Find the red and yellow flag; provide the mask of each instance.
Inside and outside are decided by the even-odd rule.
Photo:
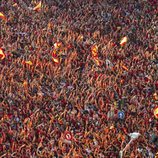
[[[57,49],[61,47],[62,43],[61,42],[57,42],[55,43],[54,44],[54,48]]]
[[[52,57],[52,60],[55,62],[53,63],[59,64],[59,59],[56,57]]]
[[[25,61],[25,64],[27,64],[31,66],[32,65],[34,64],[30,61]]]
[[[18,5],[19,4],[15,3],[14,2],[13,7],[17,7]]]
[[[32,9],[35,11],[40,11],[42,6],[41,0],[37,5],[38,6],[36,6]]]
[[[0,48],[0,58],[2,61],[5,57],[5,56],[4,52],[2,48]]]
[[[97,57],[98,55],[98,47],[99,46],[95,45],[91,47],[91,52],[93,57]]]
[[[93,59],[97,66],[101,66],[99,65],[101,64],[99,58],[98,57],[94,57]]]
[[[60,62],[58,57],[55,50],[54,52],[53,50],[52,55],[52,59],[54,63],[59,64]]]
[[[123,46],[127,43],[128,40],[126,36],[122,38],[120,42],[120,45]]]
[[[157,106],[154,110],[154,115],[157,120],[158,118],[158,108]]]
[[[122,65],[122,68],[127,71],[128,71],[128,68],[126,66]]]
[[[83,35],[79,35],[77,39],[78,42],[83,40],[84,36],[83,38]]]
[[[0,17],[1,19],[6,21],[7,19],[5,15],[1,12],[0,13]]]
[[[23,82],[23,87],[26,89],[28,86],[28,82],[26,81]]]

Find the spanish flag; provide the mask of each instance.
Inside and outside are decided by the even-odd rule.
[[[23,87],[26,89],[28,86],[28,82],[26,81],[23,82]],[[25,119],[25,121],[26,121],[26,120]]]
[[[5,57],[5,56],[4,52],[2,48],[0,48],[0,58],[2,61]]]
[[[56,49],[60,48],[62,44],[60,43],[62,42],[58,42],[54,43],[54,48]]]
[[[157,120],[158,118],[158,108],[157,106],[154,110],[154,115]]]
[[[54,63],[59,64],[60,62],[58,57],[55,50],[54,52],[53,50],[52,55],[52,59]]]
[[[5,15],[1,12],[0,13],[0,17],[1,19],[6,21],[7,19]]]
[[[94,61],[97,66],[100,66],[101,62],[100,64],[100,61],[98,57],[96,57],[92,59],[94,60]]]
[[[58,60],[57,56],[53,56],[52,59],[54,63],[59,64],[59,58]]]
[[[83,40],[84,36],[83,38],[83,35],[79,35],[77,39],[78,42]]]
[[[127,43],[128,39],[126,36],[122,38],[120,42],[120,45],[123,46]]]
[[[25,64],[27,64],[31,66],[33,63],[30,61],[25,61]]]
[[[37,5],[38,6],[36,6],[32,9],[35,11],[40,11],[42,6],[41,0]]]
[[[128,68],[126,66],[122,65],[122,68],[127,71],[128,71]]]
[[[19,5],[16,3],[15,3],[11,6],[16,7]]]
[[[91,52],[93,57],[97,57],[98,55],[98,47],[99,46],[95,45],[91,47]]]

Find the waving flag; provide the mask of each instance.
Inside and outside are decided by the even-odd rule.
[[[100,66],[101,62],[100,64],[100,61],[98,57],[94,57],[96,58],[93,58],[95,63],[96,63],[97,66]]]
[[[55,63],[59,63],[59,59],[54,57],[52,58]]]
[[[77,39],[78,42],[83,40],[84,36],[83,38],[83,35],[79,35]]]
[[[91,52],[93,57],[97,57],[98,55],[98,47],[99,46],[95,45],[91,47]]]
[[[60,61],[59,60],[57,56],[53,56],[52,59],[54,62],[54,63],[59,64]]]
[[[122,65],[122,68],[127,71],[128,71],[128,68],[126,66]]]
[[[123,46],[127,43],[128,40],[126,36],[122,38],[120,42],[120,45]]]
[[[158,118],[158,108],[157,106],[154,110],[154,115],[157,120]]]
[[[4,52],[2,48],[0,48],[0,58],[2,61],[5,57],[5,56]]]
[[[41,0],[38,5],[33,8],[34,11],[40,11],[42,6]]]
[[[137,139],[141,134],[137,132],[133,132],[133,133],[128,134],[131,138],[133,140]]]
[[[98,47],[99,46],[95,45],[91,47],[91,51],[93,59],[97,66],[100,66],[101,62],[98,57]]]
[[[131,138],[129,142],[128,142],[123,150],[120,150],[119,154],[120,156],[120,158],[123,158],[123,152],[124,152],[128,151],[126,150],[130,148],[130,144],[135,140],[138,139],[139,136],[141,136],[141,134],[137,132],[135,132],[128,134],[130,137]]]
[[[33,63],[30,61],[25,61],[25,64],[27,64],[31,66]]]
[[[52,59],[54,63],[59,64],[60,62],[60,61],[57,55],[55,49],[52,53]]]
[[[14,2],[13,7],[17,7],[18,5],[19,4],[15,3]]]
[[[62,42],[58,42],[54,43],[54,48],[56,49],[60,48],[62,44],[60,43]]]
[[[7,19],[5,15],[1,12],[0,13],[0,17],[1,19],[6,21]]]

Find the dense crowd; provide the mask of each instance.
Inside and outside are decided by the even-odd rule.
[[[0,11],[6,16],[6,20],[0,19],[0,47],[6,56],[0,60],[0,157],[3,158],[75,158],[118,158],[120,152],[130,140],[129,133],[138,132],[142,134],[128,146],[123,155],[124,158],[153,158],[158,151],[158,122],[152,111],[158,106],[158,17],[158,2],[153,0],[66,0],[42,1],[42,9],[29,11],[22,7],[18,1],[7,0],[1,0],[0,5]],[[28,1],[25,3],[30,7],[37,5],[38,1]],[[120,41],[123,37],[127,37],[127,41],[124,45],[120,45]]]

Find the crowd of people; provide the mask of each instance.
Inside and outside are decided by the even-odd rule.
[[[158,22],[157,18],[158,10],[158,4],[156,0],[61,0],[48,1],[46,0],[41,1],[42,7],[38,10],[25,10],[18,1],[7,0],[1,0],[0,5],[0,11],[6,16],[6,20],[0,19],[0,47],[6,56],[0,60],[0,155],[1,158],[73,158],[118,158],[120,151],[124,149],[126,145],[130,140],[129,133],[139,132],[140,136],[129,145],[123,154],[123,158],[155,158],[158,151],[158,122],[152,111],[158,106]],[[25,1],[29,8],[37,5],[38,1]],[[124,45],[120,45],[120,41],[123,37],[127,37],[127,41]]]

